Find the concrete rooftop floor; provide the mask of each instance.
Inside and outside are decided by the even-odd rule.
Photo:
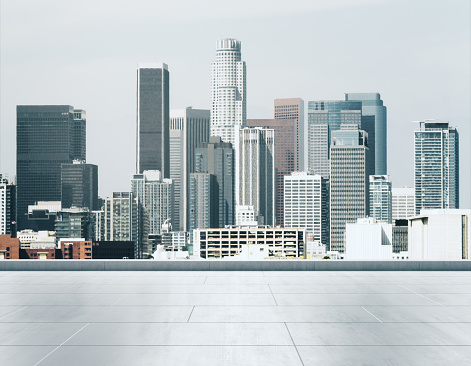
[[[0,365],[62,365],[272,365],[471,365],[471,272],[222,272],[124,272],[43,271],[39,272],[0,272]]]

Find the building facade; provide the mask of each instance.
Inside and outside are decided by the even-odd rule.
[[[12,237],[16,237],[17,228],[16,207],[16,186],[9,179],[5,178],[0,174],[0,235],[11,235]]]
[[[375,156],[375,175],[387,175],[387,108],[382,101],[379,93],[345,93],[345,101],[361,101],[362,105],[362,116],[374,116],[374,130],[367,130],[363,125],[361,128],[368,132],[370,143],[370,149],[374,150]],[[371,146],[373,141],[373,131],[374,131],[374,146]]]
[[[415,189],[412,187],[403,186],[400,188],[392,188],[392,219],[397,220],[406,219],[415,216]]]
[[[459,209],[459,135],[457,129],[450,126],[447,121],[429,121],[419,121],[419,130],[414,131],[415,141],[414,177],[415,187],[415,214],[420,214],[421,209]]]
[[[195,172],[209,173],[215,176],[216,184],[218,195],[217,203],[218,207],[218,221],[215,227],[222,227],[235,224],[235,202],[234,187],[235,183],[234,170],[234,151],[231,143],[222,143],[220,136],[211,136],[209,142],[200,144],[196,150],[195,159]]]
[[[217,227],[219,221],[218,206],[218,192],[215,175],[207,173],[190,173],[190,191],[189,214],[190,222],[189,229],[190,235],[194,229],[203,228]]]
[[[28,211],[28,206],[38,201],[61,201],[61,164],[71,163],[76,159],[86,161],[86,112],[67,105],[17,105],[17,207],[18,227],[22,229],[27,228],[27,222],[26,215]]]
[[[210,111],[189,108],[178,110],[171,110],[170,115],[170,177],[174,183],[174,202],[175,200],[174,215],[172,225],[175,230],[179,230],[188,231],[189,225],[189,175],[195,172],[195,153],[198,146],[209,141],[210,131]]]
[[[275,209],[276,225],[284,226],[284,177],[295,171],[298,171],[299,165],[297,161],[300,152],[297,145],[298,141],[298,121],[294,119],[247,119],[247,127],[262,127],[274,130],[275,146],[274,152],[275,154]]]
[[[241,42],[234,39],[223,39],[217,41],[216,59],[211,66],[211,136],[220,136],[223,142],[228,142],[234,144],[235,140],[234,131],[234,126],[239,126],[244,127],[246,122],[246,62],[241,60]]]
[[[338,251],[343,254],[345,245],[345,227],[346,223],[355,223],[358,218],[363,218],[369,216],[369,176],[374,171],[374,167],[369,159],[370,154],[367,143],[367,133],[361,130],[339,130],[334,134],[333,143],[331,147],[330,190],[330,250]]]
[[[66,163],[61,165],[61,196],[62,208],[81,207],[91,210],[99,210],[98,193],[98,165],[86,164],[84,161],[76,160],[72,164]]]
[[[93,235],[90,217],[90,211],[85,208],[70,208],[66,209],[63,209],[57,213],[55,223],[56,239],[69,238],[81,238],[90,241]]]
[[[305,156],[306,154],[305,147],[307,143],[307,130],[304,121],[304,101],[300,98],[286,98],[282,99],[274,99],[274,119],[277,120],[281,119],[284,120],[295,120],[295,142],[296,150],[294,156],[295,169],[292,171],[301,171],[306,170],[305,161]]]
[[[273,129],[265,129],[257,127],[240,129],[236,126],[237,139],[235,148],[236,156],[236,205],[249,206],[253,206],[256,212],[260,224],[265,225],[275,225],[275,153],[274,148],[275,138]]]
[[[284,202],[285,227],[294,228],[305,228],[308,234],[312,234],[312,241],[316,241],[328,247],[330,240],[329,231],[330,227],[329,222],[329,208],[328,185],[326,180],[319,175],[312,175],[306,172],[296,172],[284,177],[284,183],[285,187],[284,192],[285,197]]]
[[[392,225],[385,222],[379,222],[374,218],[359,218],[356,223],[347,223],[345,233],[346,240],[345,249],[345,259],[350,260],[391,260],[393,256],[392,235]]]
[[[170,170],[169,137],[169,75],[168,66],[164,63],[157,63],[153,64],[139,64],[137,68],[137,95],[136,138],[136,174],[142,173],[146,170],[157,170],[161,171],[164,178],[169,178]]]
[[[202,258],[211,259],[219,259],[236,256],[241,253],[244,247],[251,246],[257,246],[261,247],[268,246],[269,257],[282,258],[304,258],[304,249],[306,237],[306,230],[299,228],[276,228],[264,226],[252,227],[236,227],[219,228],[215,229],[199,229],[194,231],[193,236],[193,246],[194,254]]]
[[[392,224],[392,184],[387,175],[369,175],[369,209],[370,211],[369,216],[376,219],[379,222],[384,222]]]

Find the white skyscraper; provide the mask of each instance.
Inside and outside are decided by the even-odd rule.
[[[246,122],[246,65],[244,61],[241,61],[241,42],[234,39],[222,39],[217,42],[216,61],[212,62],[211,83],[211,136],[220,136],[223,142],[229,142],[234,144],[234,125],[245,126]]]
[[[284,177],[284,224],[286,228],[306,228],[307,232],[313,234],[313,240],[328,246],[329,242],[329,212],[328,207],[329,201],[326,180],[320,175],[314,175],[304,172],[293,172],[292,174]]]
[[[369,216],[376,219],[379,222],[386,222],[390,224],[392,223],[392,195],[391,182],[388,175],[369,175],[369,206],[370,212]]]

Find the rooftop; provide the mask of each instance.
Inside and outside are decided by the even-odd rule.
[[[384,365],[471,365],[471,271],[170,271],[0,271],[0,324],[1,360],[3,365],[205,365]]]

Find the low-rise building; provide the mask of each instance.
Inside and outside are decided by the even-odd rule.
[[[345,259],[352,260],[388,260],[392,259],[392,224],[381,222],[377,222],[375,218],[359,218],[356,223],[346,223],[346,246]]]
[[[219,259],[234,256],[239,254],[244,246],[252,244],[267,245],[269,250],[268,257],[293,258],[305,258],[305,250],[304,250],[306,234],[306,229],[296,228],[285,228],[265,226],[252,227],[228,226],[225,228],[203,229],[194,230],[193,235],[193,253],[197,256],[208,259]]]

